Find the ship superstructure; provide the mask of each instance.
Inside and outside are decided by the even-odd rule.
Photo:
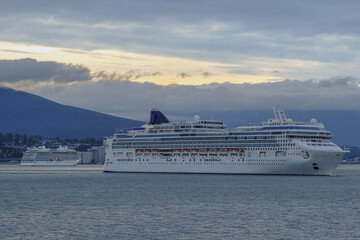
[[[294,121],[286,116],[283,110],[278,106],[274,108],[275,119],[271,119],[259,125],[244,126],[228,130],[222,121],[208,120],[200,120],[200,116],[195,116],[193,121],[178,123],[171,123],[158,109],[152,109],[149,123],[141,127],[128,130],[119,130],[112,136],[105,139],[105,158],[104,171],[109,172],[187,173],[241,174],[278,174],[311,175],[330,175],[348,152],[343,150],[331,141],[331,133],[325,129],[323,124],[318,122],[314,119],[307,123]]]
[[[21,166],[75,166],[80,160],[78,156],[76,151],[65,147],[60,147],[56,149],[50,149],[42,146],[35,148],[29,148],[23,155],[22,159],[20,163]]]

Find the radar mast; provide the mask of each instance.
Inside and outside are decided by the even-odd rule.
[[[284,110],[281,109],[280,105],[275,106],[277,107],[273,106],[273,109],[276,120],[278,120],[280,122],[285,122],[287,120],[286,115],[284,111]]]

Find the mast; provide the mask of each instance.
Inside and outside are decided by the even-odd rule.
[[[280,105],[275,106],[277,107],[273,106],[273,109],[276,120],[278,120],[280,122],[285,122],[287,120],[286,115],[284,111],[284,110],[281,109]]]

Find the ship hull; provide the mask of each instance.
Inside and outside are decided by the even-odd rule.
[[[225,157],[204,158],[198,157],[189,158],[175,157],[165,159],[148,157],[119,159],[120,158],[113,157],[104,163],[104,172],[145,173],[171,173],[204,174],[241,174],[286,175],[302,175],[325,176],[331,175],[338,165],[339,165],[347,152],[342,151],[311,151],[309,159],[287,157],[279,158],[263,158],[251,159],[225,156]]]

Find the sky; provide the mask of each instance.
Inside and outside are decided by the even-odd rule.
[[[145,0],[127,1],[104,0],[100,1],[84,0],[61,1],[37,0],[30,1],[0,0],[0,85],[32,93],[65,104],[89,109],[109,114],[141,120],[147,120],[150,108],[156,107],[165,112],[179,112],[169,118],[182,119],[188,112],[205,111],[267,110],[279,103],[286,109],[315,110],[319,109],[334,110],[360,110],[360,1],[316,0],[311,1],[265,0],[149,1]]]

